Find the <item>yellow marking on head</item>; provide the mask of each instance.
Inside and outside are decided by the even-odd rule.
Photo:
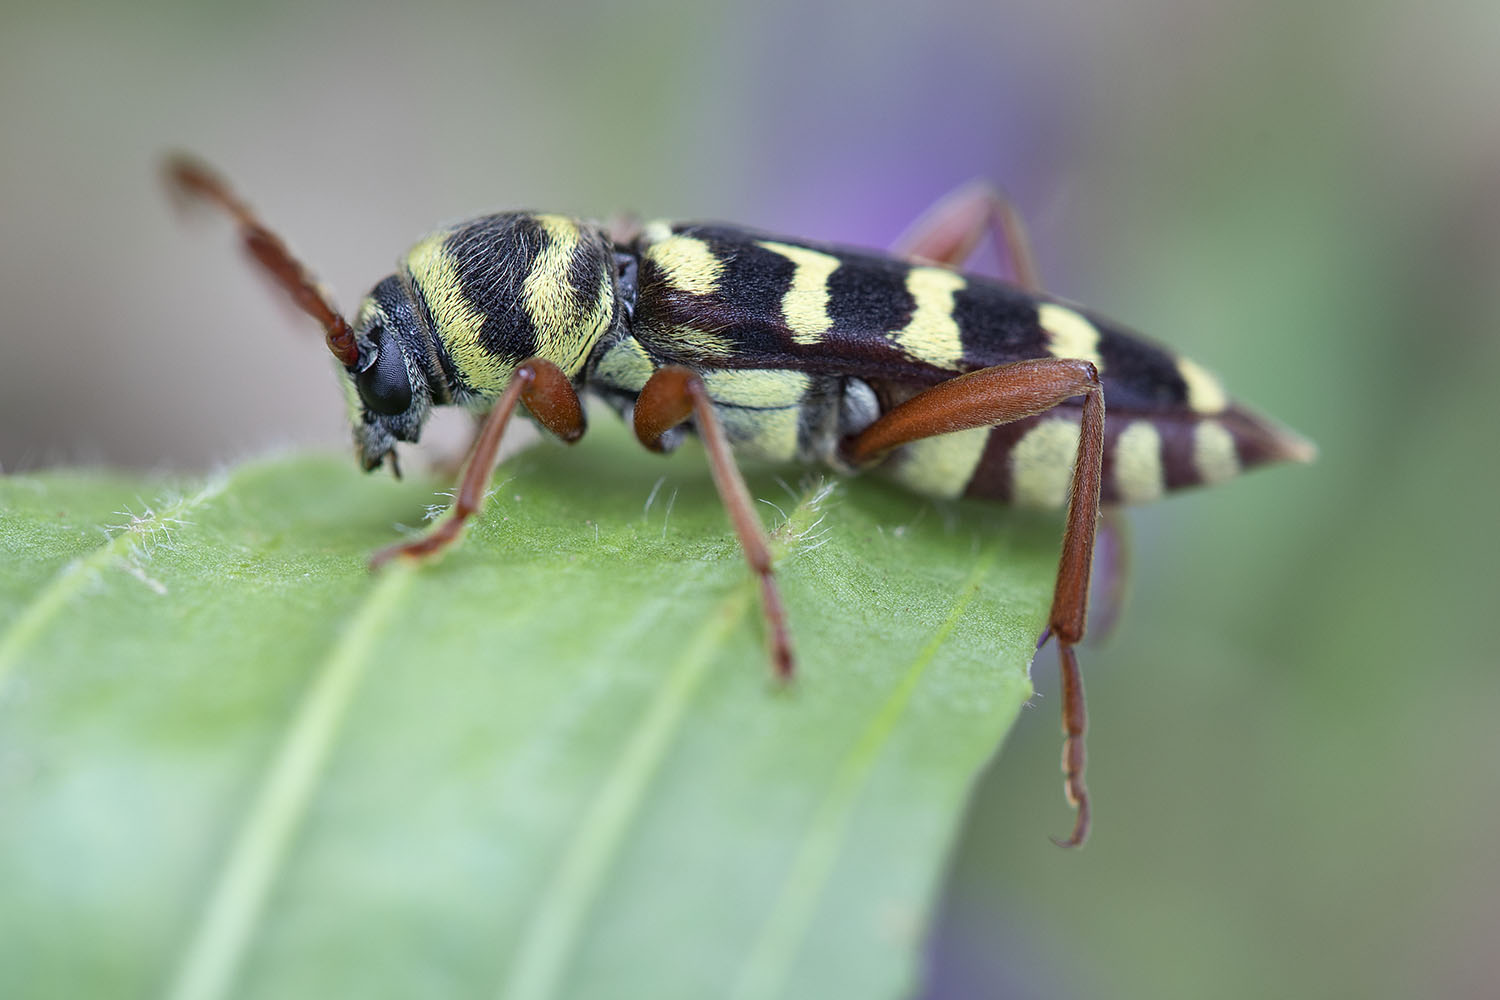
[[[713,253],[706,242],[695,237],[683,235],[670,235],[646,248],[645,255],[659,269],[670,286],[681,292],[696,295],[710,295],[716,293],[723,276],[724,264]]]
[[[889,333],[888,337],[911,357],[935,366],[957,370],[961,368],[964,355],[959,327],[953,313],[956,294],[966,286],[965,278],[955,272],[940,267],[914,267],[907,273],[906,286],[915,303],[913,314],[904,329]]]
[[[899,449],[896,459],[887,466],[893,478],[914,492],[941,498],[955,498],[962,495],[982,459],[991,428],[980,427],[911,442]]]
[[[607,350],[596,367],[592,376],[598,383],[609,387],[632,392],[640,392],[655,370],[649,356],[635,338],[626,336],[622,338]]]
[[[794,342],[806,346],[815,346],[832,327],[832,320],[828,312],[829,299],[828,280],[841,263],[837,257],[819,251],[772,241],[760,241],[758,245],[791,261],[795,265],[791,284],[781,303],[783,315],[792,333]]]
[[[342,388],[351,422],[357,427],[362,423],[364,404],[358,394],[354,379],[349,376],[342,363],[335,360],[335,369],[340,375],[339,382]],[[383,308],[370,296],[366,296],[362,301],[355,317],[354,329],[372,329],[375,324],[388,325],[389,321]]]
[[[1047,349],[1054,357],[1085,360],[1092,362],[1098,371],[1103,372],[1104,364],[1099,348],[1101,335],[1098,329],[1086,318],[1074,310],[1055,303],[1043,303],[1038,308],[1038,322],[1047,336]]]
[[[704,372],[701,376],[711,398],[717,403],[730,406],[765,409],[773,409],[800,406],[812,379],[804,373],[778,369],[753,369],[737,370],[729,369]]]
[[[1040,422],[1023,436],[1013,447],[1010,458],[1012,477],[1011,502],[1018,506],[1053,508],[1065,505],[1079,444],[1080,428],[1076,420],[1048,419]]]
[[[359,396],[354,379],[350,377],[342,363],[334,359],[335,370],[339,375],[338,380],[345,399],[346,409],[350,423],[357,429],[363,424],[364,403]]]
[[[1115,490],[1123,503],[1144,503],[1158,499],[1165,489],[1160,433],[1149,420],[1137,420],[1130,423],[1115,441],[1113,474]]]
[[[1198,422],[1194,429],[1193,440],[1193,464],[1201,480],[1208,485],[1235,477],[1241,470],[1234,439],[1230,431],[1219,421],[1206,419]]]
[[[480,392],[497,393],[503,390],[513,371],[513,365],[480,347],[480,334],[487,317],[464,296],[455,264],[445,246],[452,233],[445,231],[428,236],[411,249],[405,261],[405,266],[426,302],[436,325],[435,334],[440,337],[457,370],[469,385]]]
[[[1217,378],[1195,362],[1186,358],[1178,358],[1177,363],[1178,372],[1186,384],[1189,407],[1195,412],[1202,414],[1214,414],[1222,412],[1228,406],[1228,398],[1225,390]]]

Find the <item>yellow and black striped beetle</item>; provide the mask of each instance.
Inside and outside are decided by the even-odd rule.
[[[395,461],[396,442],[416,442],[433,406],[452,405],[486,413],[450,515],[422,537],[381,550],[371,562],[427,557],[450,545],[480,507],[506,424],[520,401],[547,430],[571,443],[586,431],[579,391],[588,389],[617,407],[649,450],[669,451],[690,431],[702,438],[714,480],[760,588],[772,663],[779,678],[791,678],[794,660],[764,532],[733,456],[825,465],[843,474],[876,468],[917,493],[1068,509],[1048,632],[1058,642],[1062,674],[1065,791],[1077,814],[1066,847],[1083,843],[1090,823],[1084,772],[1085,701],[1074,648],[1083,637],[1094,544],[1101,506],[1151,501],[1170,489],[1222,481],[1253,465],[1314,457],[1310,443],[1237,405],[1207,370],[1113,323],[1043,293],[1019,220],[1009,204],[987,185],[968,185],[940,201],[912,227],[893,256],[775,236],[727,225],[658,222],[604,227],[557,215],[520,212],[486,215],[439,231],[419,241],[363,301],[351,327],[308,272],[211,169],[181,156],[167,165],[173,189],[215,203],[235,218],[249,252],[322,328],[353,389],[356,452],[367,471]],[[957,270],[988,231],[1008,250],[1014,284],[962,273]]]

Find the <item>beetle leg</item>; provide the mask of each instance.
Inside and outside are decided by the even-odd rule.
[[[733,524],[750,568],[759,577],[764,617],[773,668],[779,680],[790,680],[794,672],[794,655],[782,603],[774,576],[769,542],[701,378],[691,370],[677,365],[657,369],[640,392],[634,408],[634,430],[640,442],[653,451],[659,451],[663,433],[693,417],[706,451],[716,488]]]
[[[1090,361],[1050,358],[1021,361],[976,371],[937,384],[889,411],[868,428],[844,441],[843,456],[854,466],[871,464],[893,448],[919,439],[957,431],[1006,423],[1044,412],[1074,397],[1083,396],[1080,441],[1074,468],[1058,573],[1047,629],[1058,641],[1062,679],[1065,794],[1076,809],[1075,827],[1068,839],[1054,841],[1061,846],[1078,846],[1086,839],[1090,821],[1089,802],[1084,782],[1086,715],[1084,688],[1073,649],[1084,636],[1093,548],[1099,516],[1104,446],[1104,396],[1097,370]]]
[[[1004,246],[1015,283],[1022,289],[1035,295],[1042,292],[1041,280],[1020,214],[1008,198],[987,182],[976,180],[963,185],[943,197],[919,217],[895,243],[894,253],[910,259],[940,264],[955,269],[961,268],[986,232],[991,232],[999,248]]]
[[[458,539],[467,520],[480,510],[494,469],[501,439],[518,402],[523,402],[538,422],[568,443],[576,442],[586,430],[584,414],[575,390],[565,374],[552,363],[540,358],[532,358],[519,366],[499,399],[485,420],[472,449],[453,505],[448,516],[420,537],[382,549],[372,557],[370,565],[374,569],[397,557],[420,559],[433,557]]]

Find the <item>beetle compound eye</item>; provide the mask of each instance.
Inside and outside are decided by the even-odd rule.
[[[380,328],[377,340],[377,353],[371,364],[355,375],[356,389],[366,408],[373,413],[389,416],[404,413],[411,404],[411,386],[401,349],[388,330]]]

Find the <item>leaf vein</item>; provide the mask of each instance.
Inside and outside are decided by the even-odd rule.
[[[219,873],[199,923],[186,948],[168,995],[172,1000],[217,1000],[228,994],[262,918],[269,892],[320,780],[337,735],[359,687],[383,623],[389,623],[415,571],[402,563],[386,568],[316,672]]]
[[[744,965],[732,996],[737,1000],[760,1000],[781,995],[801,943],[813,922],[822,893],[832,875],[861,794],[928,666],[967,610],[995,559],[993,550],[977,562],[948,617],[918,654],[878,712],[873,716],[843,758],[804,835],[783,884]]]
[[[517,951],[508,976],[499,994],[504,1000],[539,1000],[556,995],[590,910],[602,889],[607,871],[637,816],[649,785],[654,778],[718,649],[751,607],[756,587],[748,580],[724,600],[683,651],[627,741],[617,762],[579,826],[577,835],[566,849],[556,874],[542,894],[539,909]],[[828,492],[808,491],[792,515],[812,511]]]

